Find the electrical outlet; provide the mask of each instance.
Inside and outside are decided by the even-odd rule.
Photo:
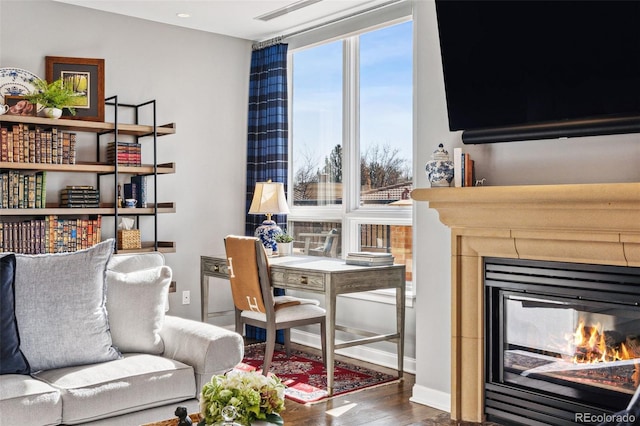
[[[183,291],[182,294],[182,303],[183,305],[187,305],[190,304],[190,291]]]

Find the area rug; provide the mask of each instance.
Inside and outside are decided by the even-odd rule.
[[[289,358],[283,350],[275,350],[270,371],[283,381],[286,386],[285,397],[291,400],[301,403],[312,403],[328,398],[326,371],[323,365],[322,357],[292,349]],[[379,385],[386,384],[399,380],[397,376],[386,374],[353,364],[336,360],[334,374],[334,389],[333,396],[343,395]],[[237,370],[244,371],[255,371],[261,369],[264,352],[264,343],[246,346],[244,360],[234,368]]]

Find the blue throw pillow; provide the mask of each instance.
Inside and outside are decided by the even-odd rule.
[[[14,254],[8,254],[0,258],[0,374],[30,374],[30,368],[28,362],[19,348],[20,342],[15,314],[14,284],[16,265],[16,259]]]

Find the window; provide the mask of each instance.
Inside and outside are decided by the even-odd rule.
[[[413,72],[412,21],[404,20],[308,47],[290,50],[291,95],[290,170],[289,199],[292,206],[289,218],[289,229],[296,241],[294,249],[301,252],[342,257],[349,251],[384,251],[393,253],[396,261],[407,265],[407,281],[412,281],[412,211],[409,193],[412,189],[413,117]]]
[[[333,42],[295,54],[293,60],[293,91],[292,100],[293,108],[292,133],[296,136],[293,145],[293,177],[294,189],[293,206],[328,205],[339,204],[342,198],[341,188],[342,180],[342,84],[343,75],[342,62],[342,42]]]

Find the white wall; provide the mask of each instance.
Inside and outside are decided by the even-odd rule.
[[[2,0],[0,7],[0,66],[26,69],[45,78],[45,55],[105,59],[105,96],[117,94],[120,102],[138,103],[153,99],[157,99],[157,113],[159,124],[177,123],[177,134],[158,139],[159,162],[176,162],[176,174],[159,177],[158,201],[176,201],[177,214],[159,215],[159,239],[177,242],[177,252],[166,255],[167,263],[172,267],[179,292],[171,295],[171,314],[199,320],[200,282],[199,269],[200,255],[223,253],[223,237],[231,233],[244,233],[246,140],[248,81],[251,47],[249,41],[145,21],[49,1],[32,1]],[[191,305],[182,305],[179,296],[183,290],[191,290]],[[48,197],[57,199],[57,190],[49,190]],[[81,178],[73,175],[65,178],[67,183]]]
[[[485,177],[488,185],[512,185],[627,182],[640,180],[640,138],[639,134],[580,138],[560,140],[530,141],[473,146],[461,144],[461,132],[450,132],[448,128],[445,96],[434,2],[430,0],[415,0],[414,14],[416,33],[417,107],[416,111],[417,131],[417,187],[429,187],[423,168],[440,142],[451,154],[454,147],[461,147],[475,158],[477,178]],[[437,212],[427,209],[428,203],[417,203],[416,212],[417,233],[416,238],[417,291],[416,316],[417,329],[416,342],[417,375],[413,400],[447,409],[450,389],[450,346],[451,342],[450,305],[450,231],[438,221]]]

